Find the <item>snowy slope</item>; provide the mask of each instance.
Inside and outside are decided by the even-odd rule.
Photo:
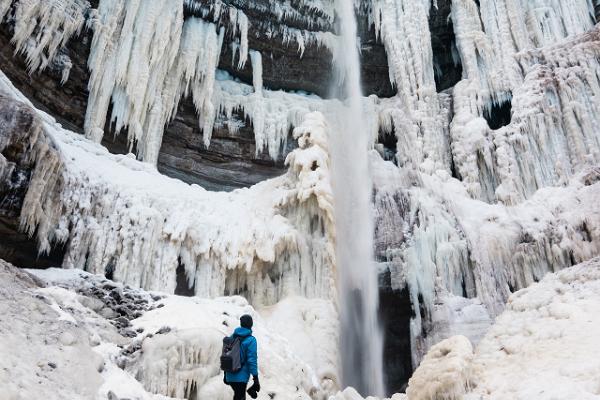
[[[548,276],[539,283],[516,293],[509,300],[506,311],[497,319],[495,324],[478,347],[474,355],[472,380],[473,392],[464,399],[509,399],[522,400],[535,398],[541,400],[600,399],[600,323],[600,259],[596,259]]]
[[[2,351],[0,383],[8,392],[8,400],[29,398],[40,396],[47,399],[114,399],[158,400],[167,397],[181,399],[226,399],[232,396],[231,389],[223,384],[218,362],[223,337],[230,334],[239,322],[239,316],[245,313],[253,314],[255,321],[254,334],[259,342],[259,367],[263,389],[258,399],[323,399],[337,386],[331,373],[326,381],[320,380],[312,366],[301,360],[286,339],[275,333],[254,309],[241,297],[218,298],[213,300],[173,296],[131,288],[79,270],[54,269],[28,271],[47,286],[42,288],[26,274],[1,261],[0,281],[3,294],[0,303],[3,313],[0,329],[0,344]],[[321,341],[321,350],[335,356],[336,342]],[[20,348],[19,353],[10,350]]]

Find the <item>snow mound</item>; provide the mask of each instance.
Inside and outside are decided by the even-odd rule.
[[[471,372],[471,363],[473,356],[473,349],[469,340],[462,336],[454,336],[433,346],[424,358],[421,364],[410,379],[407,393],[409,400],[461,400],[468,389]]]
[[[343,391],[338,393],[334,396],[330,396],[329,400],[379,400],[375,397],[370,396],[365,399],[353,388],[349,387]],[[409,398],[404,394],[395,394],[389,399],[383,399],[386,400],[406,400]]]
[[[473,364],[475,388],[466,399],[521,400],[529,399],[544,400],[600,399],[600,340],[600,259],[596,258],[590,261],[548,276],[538,283],[516,293],[510,298],[506,310],[497,320],[476,351]]]
[[[469,400],[524,400],[528,399],[545,400],[600,399],[600,343],[597,339],[600,335],[600,257],[588,262],[548,275],[541,281],[512,295],[505,311],[501,314],[474,353],[470,341],[463,336],[456,336],[438,343],[431,348],[410,380],[407,395],[410,400],[460,399]]]

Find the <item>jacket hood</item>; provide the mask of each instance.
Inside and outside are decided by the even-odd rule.
[[[252,335],[252,331],[253,330],[242,327],[239,327],[234,330],[234,335],[242,337],[244,337]]]

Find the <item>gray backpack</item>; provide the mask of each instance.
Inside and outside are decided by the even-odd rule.
[[[241,346],[242,342],[245,338],[237,336],[231,337],[225,337],[223,340],[222,354],[220,358],[221,370],[233,373],[237,372],[241,369],[243,364],[242,359],[242,353]]]

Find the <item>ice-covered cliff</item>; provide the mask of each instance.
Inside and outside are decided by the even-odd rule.
[[[114,1],[54,0],[44,2],[0,0],[0,69],[4,71],[0,104],[0,231],[9,239],[0,245],[0,256],[22,265],[77,267],[148,289],[204,296],[243,295],[256,307],[272,306],[280,310],[291,296],[323,301],[334,308],[336,289],[334,245],[336,238],[327,136],[341,135],[339,82],[329,83],[343,68],[334,0],[251,1],[225,0]],[[382,323],[386,332],[385,359],[388,389],[399,392],[430,348],[450,336],[464,335],[477,345],[512,294],[541,280],[545,276],[600,255],[600,30],[595,25],[594,2],[586,0],[365,0],[355,2],[361,49],[365,135],[369,136],[372,189],[376,263],[371,267],[379,273]],[[31,106],[44,110],[77,136]],[[208,190],[248,187],[228,193]],[[23,233],[35,236],[37,243],[28,242]]]

